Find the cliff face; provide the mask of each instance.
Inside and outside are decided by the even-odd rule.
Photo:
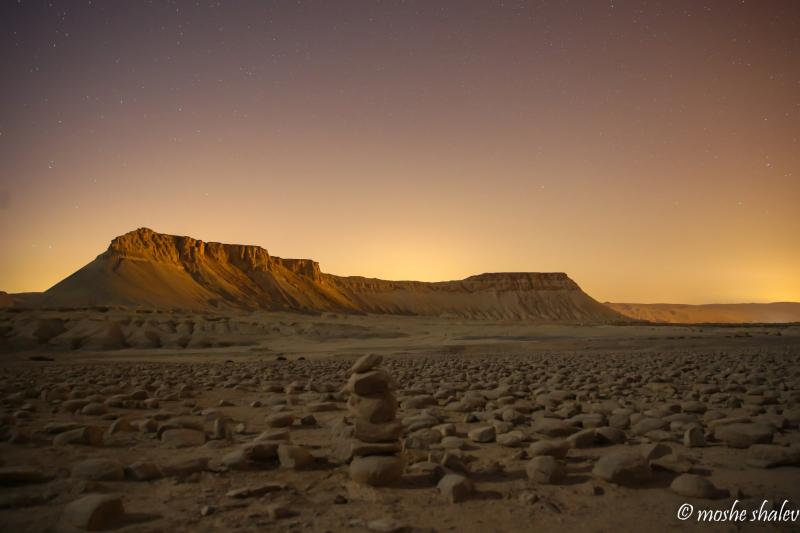
[[[107,251],[100,256],[113,261],[128,260],[143,260],[180,266],[190,272],[200,271],[206,262],[215,262],[221,264],[229,264],[245,272],[267,272],[282,268],[303,276],[319,280],[320,272],[318,263],[305,259],[284,259],[270,256],[267,250],[257,246],[228,244],[206,242],[188,237],[168,235],[157,233],[147,228],[141,228],[113,239]]]
[[[342,277],[321,273],[318,263],[307,259],[285,259],[272,256],[262,247],[205,242],[188,237],[161,234],[142,228],[115,238],[107,250],[91,263],[45,292],[41,304],[47,306],[125,305],[202,310],[216,309],[281,310],[308,312],[383,313],[446,316],[469,318],[605,323],[627,320],[619,314],[589,297],[565,273],[491,273],[468,277],[464,280],[441,282],[391,281],[359,277]]]
[[[160,234],[146,228],[141,228],[114,239],[107,250],[83,268],[45,292],[41,305],[56,306],[126,305],[201,310],[229,308],[251,310],[257,309],[309,311],[343,309],[342,302],[321,283],[322,276],[317,263],[306,259],[284,259],[270,256],[267,250],[257,246],[233,245],[202,241],[189,237]]]

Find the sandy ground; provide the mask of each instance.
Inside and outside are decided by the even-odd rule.
[[[66,505],[88,494],[121,494],[126,512],[109,526],[116,531],[348,531],[715,530],[798,529],[800,522],[699,523],[675,518],[680,504],[689,503],[698,509],[760,506],[763,500],[800,509],[799,460],[767,469],[750,463],[759,445],[738,449],[714,433],[720,420],[768,427],[768,439],[790,455],[800,446],[800,326],[581,326],[498,323],[412,317],[266,314],[226,316],[228,334],[218,328],[219,317],[179,317],[194,322],[191,335],[212,338],[224,346],[105,349],[71,349],[59,344],[25,344],[19,316],[4,319],[7,341],[2,354],[3,441],[0,445],[0,469],[28,466],[43,479],[19,483],[0,475],[0,522],[7,531],[73,531],[64,514]],[[355,484],[336,456],[337,426],[348,413],[342,388],[353,360],[369,352],[383,355],[382,367],[397,380],[398,420],[403,420],[406,473],[390,487],[373,488]],[[572,445],[563,459],[567,477],[549,485],[528,480],[529,445],[608,425],[622,429],[624,441],[613,445],[593,438],[588,445]],[[443,447],[420,420],[435,419],[429,426],[454,425],[454,435],[463,440],[444,467],[471,480],[475,490],[464,502],[450,503],[435,486],[439,473],[412,467],[429,461],[442,462]],[[310,451],[315,460],[300,470],[273,459],[231,465],[224,457],[257,440],[266,431],[268,442],[283,439]],[[599,459],[622,451],[646,456],[657,441],[669,447],[654,454],[673,459],[672,463],[650,456],[648,480],[632,483],[609,482],[594,471]],[[149,481],[134,481],[130,475],[82,474],[76,464],[102,457],[123,468],[140,461],[154,464],[159,474]],[[687,471],[710,480],[721,491],[711,499],[682,496],[669,488],[674,478]],[[159,438],[158,426],[171,427],[191,418],[206,442],[178,448]],[[56,443],[66,424],[100,427],[105,434],[101,445]],[[472,442],[469,431],[492,424],[498,436],[518,431],[518,443]],[[277,491],[238,499],[226,494],[235,488],[281,483]],[[683,435],[690,425],[700,426],[708,442],[702,447],[685,447]],[[289,412],[295,416],[289,428],[270,428],[268,417]],[[657,429],[645,431],[637,424],[645,419],[661,421]],[[557,436],[540,423],[544,420],[564,425]],[[102,324],[108,313],[79,317]],[[292,516],[273,517],[276,502]],[[225,419],[226,431],[215,434],[215,420]]]

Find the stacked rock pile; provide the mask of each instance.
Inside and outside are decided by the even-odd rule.
[[[405,464],[404,460],[398,455],[401,449],[400,437],[402,432],[402,424],[395,419],[397,408],[397,400],[394,393],[396,386],[394,379],[384,370],[378,367],[382,360],[381,355],[369,354],[359,359],[350,370],[351,375],[344,389],[350,394],[347,405],[353,420],[352,440],[349,446],[352,457],[350,468],[351,478],[356,482],[372,486],[384,486],[392,483],[402,476]]]

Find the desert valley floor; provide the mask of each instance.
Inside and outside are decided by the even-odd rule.
[[[797,529],[799,522],[700,523],[675,517],[682,503],[701,509],[760,508],[800,508],[800,325],[695,326],[639,325],[573,326],[418,317],[254,313],[229,316],[113,310],[39,311],[17,309],[0,312],[2,418],[0,452],[0,526],[3,531],[74,531],[82,521],[117,531],[648,531]],[[342,421],[349,416],[347,384],[354,361],[369,353],[383,356],[379,366],[396,381],[397,420],[403,423],[396,454],[406,462],[402,477],[387,487],[371,487],[352,482],[347,461],[370,446],[352,441]],[[93,510],[88,494],[120,495],[124,512],[114,502]],[[436,486],[444,475],[457,476],[455,484]]]

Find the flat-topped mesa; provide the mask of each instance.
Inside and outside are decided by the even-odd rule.
[[[463,281],[466,285],[475,286],[490,286],[497,290],[580,290],[578,284],[562,272],[543,273],[523,272],[498,272],[496,273],[486,273],[467,277]]]
[[[141,228],[113,239],[106,252],[44,293],[35,305],[64,307],[109,306],[142,306],[156,308],[201,310],[205,311],[238,310],[294,311],[306,313],[330,312],[436,316],[485,320],[513,320],[578,323],[611,323],[631,321],[588,296],[565,273],[508,272],[486,273],[459,280],[437,282],[393,281],[354,276],[345,277],[322,273],[318,263],[309,259],[288,259],[272,256],[261,246],[206,242],[186,236],[173,236]]]
[[[319,265],[314,261],[307,259],[286,259],[270,256],[267,250],[259,246],[251,245],[227,244],[198,240],[190,237],[161,234],[147,228],[140,228],[113,239],[106,253],[106,257],[149,261],[181,265],[191,271],[196,270],[198,264],[206,260],[231,264],[244,271],[253,271],[266,272],[273,271],[276,265],[283,267],[298,275],[309,277],[316,281],[320,279]]]
[[[358,290],[384,291],[401,290],[473,291],[480,290],[509,291],[545,291],[560,290],[579,291],[580,287],[564,273],[507,272],[477,274],[461,280],[434,282],[408,281],[397,281],[355,276],[342,277],[326,274],[322,274],[332,283]]]
[[[157,233],[147,228],[140,228],[113,239],[106,253],[113,257],[145,260],[163,263],[196,263],[205,259],[250,266],[254,270],[266,270],[271,259],[267,251],[261,247],[248,245],[231,245],[204,241],[185,236],[177,236]]]

